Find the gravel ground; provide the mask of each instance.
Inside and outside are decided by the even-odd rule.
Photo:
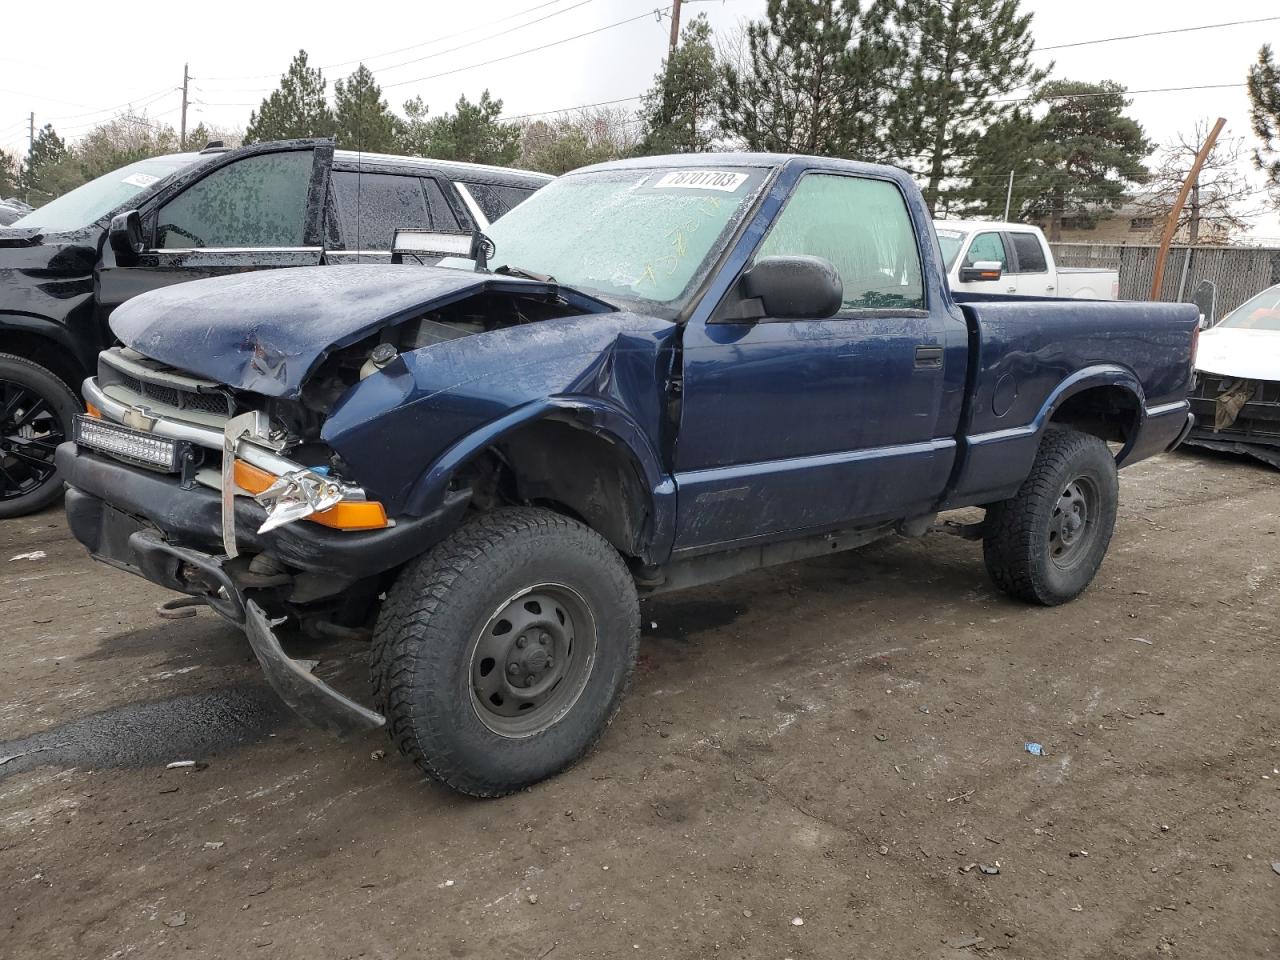
[[[1049,611],[1015,604],[989,586],[977,545],[944,535],[893,541],[646,602],[641,670],[627,705],[597,750],[571,772],[505,801],[471,802],[425,782],[377,736],[340,743],[300,725],[274,702],[242,636],[210,615],[164,622],[153,614],[165,591],[88,560],[55,511],[0,523],[0,606],[6,655],[0,696],[0,957],[194,957],[759,958],[965,958],[1261,957],[1280,954],[1280,552],[1280,473],[1248,461],[1181,452],[1125,471],[1117,536],[1097,582],[1079,601]],[[167,770],[166,762],[190,759],[197,768]]]

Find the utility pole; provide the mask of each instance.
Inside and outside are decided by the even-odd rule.
[[[671,15],[671,29],[669,47],[669,58],[673,58],[677,50],[679,36],[681,13],[681,6],[682,0],[672,0]]]
[[[1012,193],[1014,178],[1014,171],[1010,170],[1003,220],[1008,223],[1010,214]]]
[[[29,141],[28,160],[30,160],[34,144],[34,133],[35,129],[34,124],[34,112],[29,113]]]
[[[186,150],[187,115],[188,105],[189,64],[184,63],[184,73],[182,87],[182,94],[179,150]]]
[[[1215,143],[1218,136],[1226,122],[1225,118],[1218,118],[1214,126],[1204,141],[1196,158],[1176,197],[1167,219],[1156,258],[1150,295],[1151,300],[1159,299],[1168,252],[1176,231],[1182,210],[1192,187],[1197,181],[1203,166]]]

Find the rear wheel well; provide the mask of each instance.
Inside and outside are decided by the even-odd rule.
[[[8,329],[0,333],[0,351],[28,360],[47,369],[66,384],[78,399],[81,395],[81,385],[87,374],[78,360],[71,352],[50,338],[23,330]]]
[[[472,486],[472,506],[483,513],[509,503],[540,505],[572,517],[591,527],[623,554],[634,558],[643,554],[643,544],[651,522],[651,500],[633,455],[623,446],[572,421],[553,417],[526,425],[485,450],[465,466],[457,479]]]
[[[1132,391],[1116,385],[1109,385],[1089,388],[1072,395],[1053,411],[1049,423],[1066,426],[1097,437],[1108,442],[1127,444],[1134,434],[1140,421],[1141,411],[1140,401]]]

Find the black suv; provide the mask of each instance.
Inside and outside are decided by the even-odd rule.
[[[0,230],[0,518],[32,512],[54,500],[62,488],[53,463],[54,447],[69,437],[73,418],[80,410],[79,383],[95,370],[97,354],[113,342],[106,318],[119,303],[154,288],[215,275],[267,268],[390,259],[391,238],[397,227],[464,234],[481,229],[552,179],[542,174],[480,165],[341,151],[328,140],[297,140],[257,144],[236,150],[219,148],[142,160],[79,187]]]

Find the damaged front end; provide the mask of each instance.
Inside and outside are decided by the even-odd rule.
[[[243,276],[199,282],[134,299],[112,323],[127,345],[100,354],[98,375],[83,384],[88,412],[74,442],[61,445],[56,459],[68,486],[66,509],[71,530],[95,558],[197,599],[245,631],[272,686],[300,715],[336,734],[381,725],[382,718],[316,677],[310,657],[289,655],[293,643],[364,644],[376,618],[380,601],[399,569],[455,529],[478,496],[469,479],[447,483],[426,499],[413,500],[414,484],[459,436],[519,405],[581,382],[614,384],[620,375],[606,349],[618,333],[570,326],[551,338],[530,335],[545,320],[585,321],[612,308],[546,284],[426,268],[306,271],[309,319],[265,304]],[[288,300],[289,276],[283,293],[258,277],[253,288]],[[175,299],[184,306],[166,327],[159,314],[174,308]],[[459,350],[463,337],[485,345]],[[197,351],[190,344],[213,341],[217,346]],[[328,283],[333,297],[314,292]],[[653,365],[653,345],[642,362]]]
[[[1247,455],[1280,469],[1280,381],[1235,377],[1199,372],[1189,399],[1197,424],[1186,439],[1186,443],[1212,450]]]

